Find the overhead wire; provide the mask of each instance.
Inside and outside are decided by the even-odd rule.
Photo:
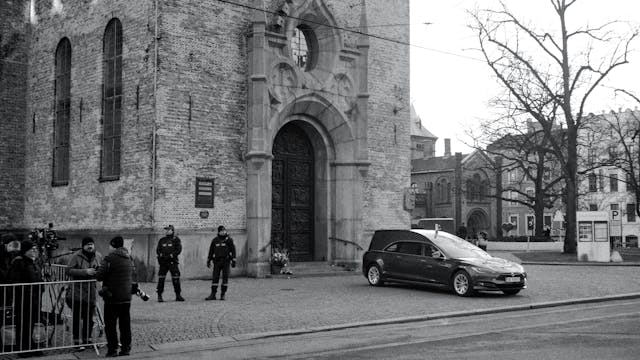
[[[369,33],[353,29],[360,28],[363,26],[345,27],[333,25],[308,19],[304,19],[291,15],[243,4],[228,0],[216,0],[216,1],[240,7],[263,12],[263,13],[285,17],[321,26],[365,36],[376,39],[406,46],[420,49],[473,61],[485,64],[488,62],[484,59],[475,57],[418,45],[405,41],[386,37]],[[364,27],[408,26],[413,24],[378,24],[380,25],[366,26]],[[613,90],[617,90],[618,88],[599,83],[597,86]],[[561,76],[542,72],[540,74],[552,77],[559,77]],[[513,65],[494,64],[505,67],[513,67]],[[528,70],[524,68],[517,68],[521,70]],[[432,24],[430,23],[420,23],[423,24]]]

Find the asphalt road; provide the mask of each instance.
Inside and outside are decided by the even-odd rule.
[[[135,356],[135,358],[151,356],[155,359],[310,359],[318,360],[331,359],[510,359],[555,359],[559,360],[620,359],[637,359],[640,348],[640,300],[625,300],[593,304],[589,304],[449,319],[434,320],[415,323],[375,326],[353,329],[267,339],[241,341],[231,345],[221,345],[215,349],[199,349],[195,346],[178,353],[164,354],[158,353]]]
[[[183,294],[188,300],[183,303],[174,303],[170,287],[165,295],[167,302],[157,303],[154,298],[145,303],[135,298],[132,304],[132,324],[134,332],[134,351],[144,351],[143,346],[198,339],[339,325],[367,321],[374,321],[394,318],[523,305],[543,302],[640,292],[640,279],[637,267],[526,266],[529,276],[529,288],[516,296],[505,296],[500,293],[486,293],[470,298],[462,298],[441,290],[422,287],[398,286],[393,285],[377,288],[369,285],[363,275],[317,278],[265,279],[231,278],[226,301],[203,301],[209,292],[209,281],[188,281],[183,284]],[[152,295],[155,284],[143,284],[143,288]]]
[[[542,311],[472,317],[451,321],[427,322],[416,328],[411,328],[411,338],[388,344],[379,344],[350,349],[345,351],[336,350],[319,354],[306,354],[288,358],[293,359],[408,359],[469,359],[488,360],[499,359],[538,360],[543,359],[566,360],[638,359],[640,348],[640,301],[628,301],[577,307],[563,307]],[[397,329],[388,329],[392,338],[401,334],[409,335],[408,329]]]

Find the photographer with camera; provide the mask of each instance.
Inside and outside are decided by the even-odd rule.
[[[216,300],[216,293],[220,277],[220,273],[222,273],[222,282],[220,300],[224,300],[228,285],[228,277],[230,270],[230,266],[235,268],[236,264],[236,250],[232,239],[229,235],[224,226],[218,226],[218,235],[212,241],[208,252],[207,267],[210,268],[213,262],[213,269],[211,293],[205,300]]]
[[[103,259],[98,268],[95,275],[98,280],[102,281],[103,285],[99,293],[104,298],[104,312],[105,330],[107,341],[107,357],[124,356],[130,354],[132,341],[131,333],[130,309],[133,289],[137,289],[134,284],[135,268],[129,252],[124,247],[124,239],[120,236],[116,236],[110,241],[110,245],[113,250]],[[120,354],[117,353],[118,343],[117,325],[120,330]]]
[[[93,320],[96,304],[96,283],[84,281],[82,282],[73,283],[71,287],[66,290],[65,302],[72,311],[72,326],[73,340],[75,345],[88,344],[92,337]],[[82,248],[72,255],[69,261],[67,269],[67,273],[72,280],[87,280],[95,278],[96,271],[103,257],[95,251],[95,241],[90,237],[84,237],[82,240]]]
[[[178,258],[182,250],[181,241],[175,234],[175,230],[173,225],[169,225],[164,228],[166,235],[159,240],[156,250],[157,257],[159,265],[157,290],[158,302],[164,302],[162,295],[164,287],[167,272],[170,272],[173,286],[176,297],[176,301],[186,301],[181,295],[181,290],[179,264]]]

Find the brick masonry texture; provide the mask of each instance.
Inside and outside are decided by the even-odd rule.
[[[378,39],[371,37],[369,55],[369,133],[369,157],[372,164],[365,182],[365,201],[364,222],[365,234],[379,228],[406,228],[409,221],[409,214],[403,208],[403,189],[410,186],[410,132],[409,113],[410,109],[409,96],[409,46]],[[397,24],[409,19],[409,2],[401,0],[378,1],[367,1],[368,25],[385,24]],[[368,29],[370,34],[403,42],[409,44],[409,32],[406,27],[372,27]]]
[[[120,232],[130,234],[140,244],[142,257],[154,262],[150,256],[164,225],[174,224],[186,243],[183,264],[202,267],[208,242],[215,227],[223,223],[230,229],[242,255],[246,237],[246,172],[248,87],[247,36],[253,14],[248,8],[217,1],[158,1],[157,40],[158,52],[157,95],[154,100],[154,63],[156,23],[154,1],[92,1],[70,0],[62,2],[62,9],[51,9],[51,2],[37,2],[36,15],[28,32],[28,73],[22,75],[28,95],[16,96],[16,108],[25,109],[14,122],[16,133],[23,133],[23,146],[13,146],[24,154],[5,156],[24,165],[24,181],[13,184],[17,189],[11,192],[16,209],[23,203],[24,212],[0,207],[0,228],[15,223],[28,228],[54,222],[58,228],[77,238],[87,231],[107,237]],[[368,138],[370,169],[363,179],[364,195],[363,228],[365,242],[374,229],[408,227],[409,215],[403,208],[403,189],[409,186],[409,46],[370,37],[368,73],[369,79]],[[104,29],[111,18],[119,18],[123,31],[123,95],[122,167],[119,180],[100,182],[102,51]],[[55,49],[63,37],[69,38],[72,47],[70,180],[67,186],[51,186]],[[404,0],[370,0],[366,2],[368,24],[409,23],[409,3]],[[339,26],[346,28],[358,27],[360,19],[360,2],[325,1]],[[196,176],[215,179],[215,206],[202,218],[194,200]],[[406,27],[372,27],[371,34],[408,43],[409,35]],[[11,18],[24,23],[26,1],[14,2]],[[343,31],[345,45],[354,47],[359,35]],[[8,99],[7,85],[2,85],[3,103]],[[195,266],[186,273],[207,274]],[[242,4],[253,6],[261,2],[237,0]],[[276,6],[278,1],[268,2],[269,6]],[[17,165],[12,171],[22,172]]]
[[[0,123],[2,127],[0,134],[0,228],[20,228],[24,210],[24,161],[25,151],[24,142],[26,115],[26,87],[25,82],[27,70],[27,20],[25,13],[27,9],[22,1],[4,1],[0,7],[0,41]]]
[[[64,1],[61,12],[55,12],[40,1],[31,39],[30,58],[28,115],[35,117],[35,132],[26,132],[25,224],[36,227],[51,221],[61,229],[130,229],[150,226],[150,194],[151,154],[150,149],[153,117],[153,67],[148,55],[153,43],[153,34],[149,30],[151,8],[149,2],[109,1]],[[114,17],[121,21],[123,32],[123,95],[122,167],[120,181],[99,182],[102,121],[101,104],[103,37],[107,23]],[[55,51],[60,40],[66,36],[71,42],[71,100],[70,177],[68,186],[51,187],[52,146]],[[140,96],[136,96],[138,86]]]

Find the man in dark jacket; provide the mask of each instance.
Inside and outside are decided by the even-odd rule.
[[[213,271],[211,293],[205,300],[215,300],[220,278],[220,273],[222,273],[222,282],[220,300],[224,300],[228,285],[228,278],[230,267],[235,267],[236,263],[236,250],[232,239],[228,234],[224,226],[218,226],[218,236],[213,239],[208,252],[207,267],[210,268],[213,262]]]
[[[4,284],[8,282],[8,273],[12,260],[19,254],[12,254],[9,250],[10,244],[17,242],[17,239],[13,233],[7,233],[0,236],[0,283]],[[16,250],[19,252],[19,241],[18,246]]]
[[[12,308],[13,304],[13,288],[10,284],[9,271],[14,258],[20,255],[20,243],[14,234],[10,233],[5,233],[0,238],[0,284],[5,284],[0,287],[0,310],[3,310],[0,314],[0,329],[6,325],[6,323],[12,323],[5,315],[5,309]],[[4,339],[0,336],[0,351],[2,348]]]
[[[14,258],[10,267],[8,276],[11,283],[18,284],[24,284],[15,286],[13,295],[16,317],[15,319],[18,351],[24,351],[18,355],[21,357],[36,356],[40,356],[42,351],[31,351],[37,349],[37,345],[32,341],[32,336],[34,324],[42,322],[40,308],[41,310],[41,296],[43,292],[43,284],[29,285],[25,285],[28,283],[42,283],[43,279],[41,273],[41,269],[36,260],[39,254],[37,245],[28,240],[21,241],[20,254]]]
[[[93,326],[93,317],[95,313],[97,291],[95,281],[89,281],[95,278],[96,271],[102,259],[101,255],[95,251],[95,241],[90,237],[86,237],[82,239],[82,248],[71,256],[67,269],[67,273],[72,280],[82,280],[84,281],[74,283],[67,289],[65,300],[73,314],[72,321],[72,326],[73,340],[75,345],[88,344],[92,337],[91,333]]]
[[[165,279],[168,271],[170,272],[173,286],[176,297],[176,301],[186,301],[181,295],[181,292],[179,262],[178,258],[182,250],[181,241],[175,234],[175,230],[173,225],[169,225],[164,228],[166,232],[166,236],[162,237],[159,241],[156,250],[157,257],[159,265],[157,290],[158,302],[163,302],[162,294],[164,289]]]
[[[104,300],[104,312],[105,330],[107,341],[107,357],[124,356],[130,354],[132,338],[131,337],[130,309],[132,294],[132,286],[134,273],[135,271],[133,262],[126,248],[124,248],[124,239],[120,236],[116,236],[110,241],[110,245],[114,250],[107,255],[102,261],[95,274],[96,278],[101,281],[103,285],[100,293]],[[116,329],[119,322],[120,342],[121,345],[120,354],[117,353],[118,343],[118,335]]]

